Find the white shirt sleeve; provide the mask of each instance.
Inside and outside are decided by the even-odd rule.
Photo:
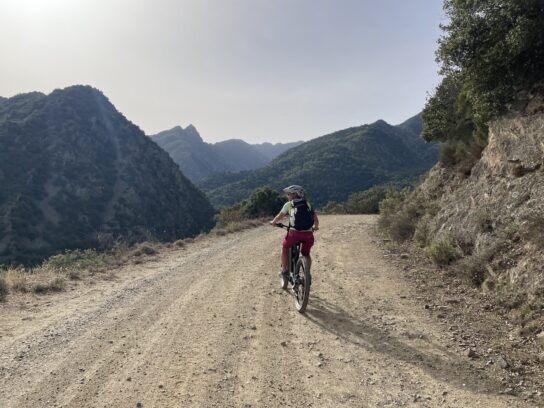
[[[291,206],[290,202],[286,202],[282,208],[280,212],[286,215],[289,215],[290,208]]]

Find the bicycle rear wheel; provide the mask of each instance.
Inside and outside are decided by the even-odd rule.
[[[305,312],[308,303],[310,291],[311,281],[310,267],[309,266],[308,260],[305,256],[301,256],[297,262],[295,271],[295,275],[298,279],[298,284],[293,288],[293,292],[295,299],[295,306],[298,312],[303,313]]]

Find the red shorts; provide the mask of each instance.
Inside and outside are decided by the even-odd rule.
[[[304,232],[298,231],[290,230],[287,237],[283,240],[282,244],[283,248],[290,248],[296,244],[297,242],[302,241],[301,251],[302,255],[307,256],[310,254],[310,250],[314,243],[314,239],[313,232],[309,231],[302,231]]]

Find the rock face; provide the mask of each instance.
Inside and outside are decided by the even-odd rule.
[[[196,234],[211,227],[213,210],[205,197],[182,174],[168,155],[118,112],[102,93],[90,87],[74,86],[45,95],[40,93],[24,94],[0,101],[0,243],[0,263],[33,263],[62,250],[95,246],[121,238],[133,242],[153,237],[164,241]]]
[[[542,251],[544,244],[544,113],[525,116],[521,115],[505,117],[491,123],[488,145],[468,177],[463,177],[438,165],[433,168],[419,190],[427,200],[438,200],[440,210],[428,225],[431,238],[447,237],[457,244],[464,254],[480,264],[484,287],[498,287],[514,289],[511,293],[523,293],[531,300],[542,296],[544,292],[544,258]]]

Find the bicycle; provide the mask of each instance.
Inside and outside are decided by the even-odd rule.
[[[281,276],[281,285],[282,289],[286,290],[290,282],[293,286],[290,291],[294,295],[295,306],[298,312],[303,313],[305,312],[309,298],[311,282],[310,264],[308,258],[300,253],[302,241],[298,241],[295,245],[291,247],[288,253],[288,275],[287,280],[282,273]],[[278,222],[277,227],[286,229],[288,234],[291,227]]]

